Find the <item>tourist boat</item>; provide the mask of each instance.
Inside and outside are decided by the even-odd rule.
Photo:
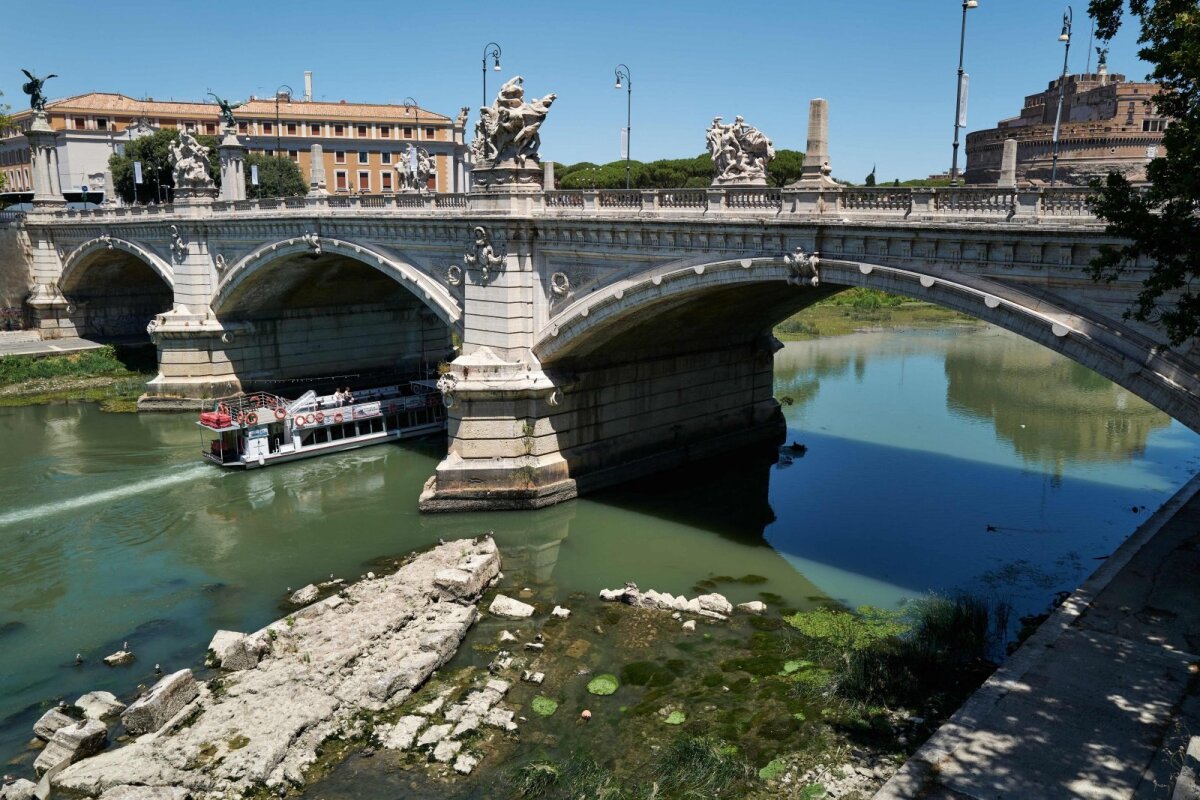
[[[249,469],[441,431],[446,429],[446,409],[434,381],[416,380],[404,385],[389,386],[356,392],[353,403],[338,405],[332,395],[320,396],[310,390],[295,400],[264,392],[246,393],[215,400],[211,411],[201,412],[198,424],[204,431],[218,434],[208,441],[202,452],[205,458],[223,467],[239,467]]]

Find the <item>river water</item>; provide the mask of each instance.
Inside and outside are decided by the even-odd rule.
[[[644,480],[540,512],[421,516],[415,510],[417,496],[444,446],[437,440],[383,446],[247,473],[224,472],[199,461],[200,435],[189,416],[105,414],[85,403],[0,409],[0,544],[0,762],[29,763],[29,727],[49,704],[100,688],[128,698],[138,683],[152,683],[155,663],[167,671],[198,664],[214,629],[252,630],[281,615],[287,591],[332,574],[352,579],[372,568],[370,560],[493,529],[510,573],[552,599],[635,581],[643,587],[688,594],[702,578],[753,575],[766,579],[721,586],[735,603],[772,592],[793,609],[829,601],[890,606],[926,592],[968,590],[1011,602],[1017,615],[1042,611],[1057,591],[1070,590],[1200,467],[1200,438],[1115,385],[1031,343],[988,326],[850,335],[788,344],[776,357],[777,396],[784,399],[790,439],[806,445],[806,453],[728,458]],[[109,669],[99,659],[127,643],[139,658],[131,668]]]

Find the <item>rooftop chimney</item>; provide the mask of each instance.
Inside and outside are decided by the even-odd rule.
[[[304,102],[312,102],[312,71],[304,71]]]

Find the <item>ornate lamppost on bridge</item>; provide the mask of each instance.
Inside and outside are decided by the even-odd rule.
[[[403,100],[403,105],[406,115],[411,113],[414,117],[415,137],[416,142],[420,142],[419,107],[416,101],[410,95]]]
[[[956,108],[955,112],[952,163],[950,174],[950,186],[957,185],[958,168],[959,132],[966,125],[963,116],[963,106],[967,89],[964,68],[965,29],[968,10],[978,8],[978,0],[962,0],[962,16],[956,90]]]
[[[614,71],[616,80],[614,88],[618,90],[622,89],[622,80],[624,80],[627,90],[627,124],[625,130],[625,139],[624,143],[626,166],[626,190],[631,189],[631,167],[630,163],[631,151],[631,102],[632,82],[629,69],[624,63],[618,64]]]
[[[485,47],[483,52],[482,65],[483,97],[482,106],[488,106],[486,83],[487,83],[487,61],[489,57],[493,59],[494,63],[493,69],[498,72],[501,70],[500,60],[501,52],[501,48],[497,43],[489,42]]]
[[[1057,164],[1059,153],[1059,144],[1061,117],[1062,113],[1067,75],[1073,16],[1072,8],[1068,4],[1063,16],[1063,26],[1058,40],[1064,43],[1064,62],[1060,83],[1056,117],[1052,140],[1052,164],[1051,187],[1055,187],[1057,175]]]
[[[275,115],[276,141],[275,155],[278,157],[281,149],[281,144],[280,99],[281,92],[285,89],[287,90],[287,97],[290,104],[293,93],[293,88],[286,84],[281,84],[277,89],[275,93]]]

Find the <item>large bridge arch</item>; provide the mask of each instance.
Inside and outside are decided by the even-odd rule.
[[[59,291],[67,302],[66,316],[78,334],[101,339],[124,339],[147,336],[147,326],[156,315],[171,310],[174,300],[174,275],[171,266],[150,247],[134,241],[105,234],[84,242],[66,255],[58,282]]]
[[[350,383],[356,385],[432,371],[439,362],[451,359],[452,334],[461,331],[462,311],[456,298],[409,259],[383,248],[338,238],[306,235],[271,242],[252,251],[219,273],[210,308],[224,333],[213,345],[212,362],[226,370],[234,384],[243,388],[276,388],[286,394],[288,382],[315,381],[317,385]]]
[[[542,329],[533,350],[548,370],[559,364],[568,369],[586,362],[605,363],[611,354],[628,348],[634,341],[644,348],[681,348],[690,340],[696,348],[720,341],[748,340],[769,332],[778,322],[825,297],[851,287],[875,288],[949,308],[1011,331],[1074,360],[1137,395],[1194,430],[1200,431],[1200,380],[1174,357],[1143,335],[1113,321],[1081,314],[1050,294],[957,272],[920,272],[882,264],[838,259],[819,259],[820,285],[813,286],[808,275],[799,275],[781,258],[746,257],[699,264],[669,264],[643,271],[579,299],[554,315]]]

